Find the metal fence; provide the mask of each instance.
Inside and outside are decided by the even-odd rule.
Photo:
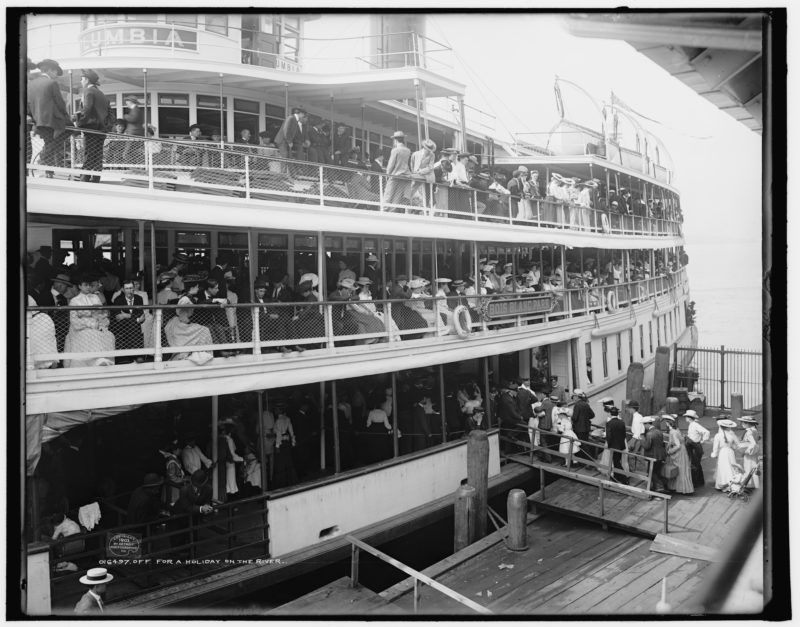
[[[745,409],[754,408],[763,402],[762,352],[728,348],[722,346],[717,348],[701,347],[696,348],[684,347],[675,347],[675,364],[687,363],[684,369],[673,368],[672,387],[686,387],[689,392],[704,393],[707,406],[731,408],[731,395],[740,393],[743,397],[743,405]]]
[[[133,362],[160,362],[186,359],[201,366],[216,357],[229,357],[244,353],[253,355],[422,339],[436,340],[444,335],[467,337],[472,333],[513,331],[524,327],[628,307],[669,293],[676,299],[684,278],[683,272],[624,284],[550,291],[440,297],[417,295],[401,300],[363,300],[209,304],[114,306],[27,307],[27,370],[63,367],[111,366]]]
[[[663,214],[651,216],[625,215],[547,199],[526,199],[506,193],[462,185],[435,184],[426,181],[424,175],[391,176],[361,167],[343,167],[302,160],[299,152],[291,153],[292,159],[284,158],[285,154],[266,146],[230,145],[200,141],[172,141],[68,129],[67,134],[46,143],[37,135],[30,133],[27,149],[27,176],[109,183],[153,189],[262,200],[304,203],[324,207],[336,207],[381,212],[417,214],[444,218],[618,235],[681,236],[681,224],[674,216]]]

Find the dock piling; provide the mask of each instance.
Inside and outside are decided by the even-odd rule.
[[[475,539],[474,526],[475,488],[469,485],[463,485],[457,488],[454,511],[454,553],[470,545]]]
[[[731,396],[731,419],[737,420],[742,417],[743,413],[743,394],[739,393],[732,393]]]
[[[510,550],[521,551],[527,550],[527,496],[523,489],[512,489],[509,493],[507,499],[508,533],[508,540],[507,545]]]
[[[642,386],[640,393],[640,410],[639,410],[642,415],[651,415],[653,412],[653,400],[652,389],[647,386]]]
[[[487,532],[488,502],[488,480],[489,446],[488,436],[485,430],[473,430],[470,434],[467,446],[467,483],[475,489],[473,513],[474,519],[474,536],[473,541],[485,537]]]

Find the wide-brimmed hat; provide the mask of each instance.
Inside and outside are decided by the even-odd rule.
[[[155,473],[147,473],[144,477],[142,487],[157,487],[163,485],[163,478]]]
[[[182,263],[188,263],[190,259],[188,255],[184,253],[174,253],[172,259]]]
[[[81,76],[87,78],[91,84],[97,84],[99,81],[99,76],[94,70],[86,68],[81,70]]]
[[[560,400],[560,397],[557,395],[552,394],[548,396],[550,400],[555,402]]]
[[[373,282],[367,277],[359,277],[356,282],[357,284],[362,285],[371,285]]]
[[[269,286],[268,282],[264,279],[260,279],[256,279],[254,283],[254,289],[265,289]]]
[[[690,417],[694,419],[699,419],[699,417],[695,411],[690,409],[686,411],[683,415],[685,417]]]
[[[725,428],[735,428],[737,425],[734,421],[726,418],[726,419],[717,420],[718,427],[719,426]]]
[[[593,188],[593,189],[598,187],[598,183],[596,182],[592,179],[585,181],[581,184],[587,187]]]
[[[350,289],[354,288],[355,286],[355,282],[352,278],[346,277],[338,282],[338,285],[345,288]]]
[[[620,413],[620,409],[614,406],[610,406],[608,410],[608,413],[613,416],[618,416]]]
[[[485,265],[481,267],[481,271],[486,272],[490,272],[493,268],[495,266],[488,264]]]
[[[615,402],[613,398],[608,396],[600,399],[599,400],[600,403],[604,405],[613,405]]]
[[[441,153],[450,155],[455,154],[459,154],[457,149],[450,147],[452,148],[442,148]]]
[[[391,137],[393,139],[405,139],[405,135],[404,132],[398,130],[393,133]]]
[[[754,418],[750,416],[743,416],[737,420],[743,423],[753,424],[757,424],[757,420]]]
[[[552,173],[551,178],[553,178],[557,181],[563,183],[567,182],[566,181],[566,180],[563,176],[558,173],[553,172],[555,173]]]
[[[667,420],[673,423],[675,423],[677,416],[670,414],[663,414],[661,417],[662,420]]]
[[[529,171],[527,167],[523,165],[519,165],[514,171],[513,174],[522,173],[528,173]]]
[[[482,179],[489,180],[491,179],[491,175],[487,172],[480,172],[477,176],[477,177]]]
[[[580,398],[585,398],[586,396],[582,389],[576,387],[573,391],[573,396],[582,397]]]
[[[451,284],[456,287],[464,284],[465,282],[466,281],[459,279],[455,279],[457,280],[453,280]]]
[[[641,422],[644,424],[654,423],[655,421],[655,417],[653,416],[646,416],[642,418]]]
[[[124,102],[130,102],[134,104],[139,105],[141,104],[135,96],[131,95],[124,97]]]
[[[433,151],[435,151],[437,147],[436,143],[432,140],[430,139],[426,139],[422,141],[422,146],[429,149]]]
[[[378,260],[377,256],[375,254],[371,253],[369,253],[366,259],[367,262],[377,262]]]
[[[425,287],[425,282],[421,279],[417,278],[413,278],[408,284],[408,286],[412,289],[417,289]]]
[[[63,71],[59,64],[55,60],[47,58],[49,59],[44,59],[35,66],[42,71],[45,71],[49,69],[55,69],[58,76],[63,76]]]
[[[74,285],[72,281],[68,275],[63,273],[59,273],[56,277],[52,279],[52,283],[62,283],[68,286],[72,286]]]
[[[634,400],[631,400],[628,405],[633,408],[638,409],[639,409],[640,405],[638,401]]]
[[[434,280],[437,283],[452,283],[452,280],[448,278],[441,277]]]
[[[104,583],[108,583],[114,579],[114,576],[109,573],[106,568],[97,567],[99,568],[95,568],[89,569],[86,574],[79,579],[80,583],[92,586]]]
[[[208,476],[206,472],[202,469],[197,469],[191,476],[191,483],[196,487],[201,487],[206,484],[208,480]]]
[[[304,273],[300,278],[300,283],[306,282],[310,282],[313,288],[319,286],[319,277],[314,273]]]

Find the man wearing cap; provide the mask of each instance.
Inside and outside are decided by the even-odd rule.
[[[667,457],[663,433],[660,429],[655,427],[655,418],[652,416],[642,417],[642,424],[645,430],[645,434],[642,440],[642,454],[655,460],[653,463],[652,476],[653,485],[650,488],[656,491],[666,493],[666,481],[662,475],[662,470]]]
[[[411,195],[411,200],[413,205],[428,208],[431,206],[431,194],[432,186],[436,179],[434,172],[436,143],[430,139],[426,139],[422,141],[422,147],[411,155],[410,165],[410,169],[415,179],[412,184]]]
[[[99,77],[97,73],[90,69],[84,69],[81,74],[82,98],[82,109],[76,113],[76,126],[91,132],[84,133],[84,161],[81,169],[99,173],[94,175],[85,174],[81,175],[81,181],[98,183],[103,166],[103,145],[105,138],[105,121],[109,108],[108,99],[98,87]]]
[[[610,417],[605,426],[605,437],[608,448],[612,450],[612,467],[615,469],[623,470],[622,461],[622,451],[627,450],[626,437],[626,429],[625,424],[619,417],[620,410],[612,405],[608,410]],[[614,473],[613,478],[618,482],[625,485],[629,485],[629,480],[627,476],[623,474]]]
[[[51,59],[44,59],[37,66],[42,72],[30,81],[27,87],[27,110],[34,122],[33,133],[41,138],[43,142],[43,147],[39,157],[39,162],[44,165],[61,166],[61,150],[63,146],[64,133],[69,115],[56,78],[63,75],[63,71],[57,62]],[[49,171],[46,176],[52,177],[53,173]]]
[[[358,329],[349,309],[346,305],[334,305],[331,307],[333,331],[335,335],[353,335],[357,333]],[[352,296],[355,285],[355,281],[351,278],[347,277],[337,281],[337,289],[327,297],[329,301],[335,301],[348,302],[352,300]]]
[[[284,121],[274,139],[274,143],[277,145],[281,157],[285,159],[301,159],[300,155],[303,148],[308,146],[307,136],[306,111],[303,109],[295,107],[290,114]]]
[[[370,253],[366,256],[364,271],[364,276],[369,279],[372,283],[371,291],[376,299],[384,299],[382,287],[382,274],[378,266],[378,258],[374,253]]]
[[[389,204],[403,204],[405,199],[409,194],[411,182],[407,177],[411,174],[410,165],[411,151],[405,146],[405,137],[403,131],[397,131],[392,135],[393,145],[386,171],[388,176],[385,188],[383,202]],[[396,212],[400,210],[396,207],[387,207],[385,211]]]
[[[90,587],[84,594],[75,606],[74,613],[79,615],[90,614],[104,614],[104,600],[107,584],[114,579],[113,575],[109,574],[106,568],[98,568],[89,569],[86,574],[79,579],[80,583]]]
[[[701,462],[703,455],[703,444],[710,439],[710,432],[699,422],[699,418],[697,414],[694,410],[687,410],[684,415],[687,423],[687,427],[686,448],[690,458],[691,468],[692,482],[695,488],[703,487],[705,481]]]
[[[576,388],[573,393],[573,397],[578,399],[573,407],[572,421],[573,429],[577,438],[583,442],[588,442],[591,429],[591,421],[595,415],[588,402],[585,394],[581,389]],[[595,448],[585,445],[581,448],[591,457],[595,457]]]

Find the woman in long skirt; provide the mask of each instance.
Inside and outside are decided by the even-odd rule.
[[[717,421],[719,430],[714,439],[711,457],[717,459],[717,466],[715,476],[715,488],[719,490],[726,490],[736,471],[741,469],[736,462],[735,455],[735,450],[740,446],[740,439],[733,433],[732,429],[736,427],[736,423],[729,419],[725,418]]]
[[[743,452],[743,471],[746,476],[753,468],[758,468],[760,448],[760,436],[757,430],[757,423],[755,419],[751,417],[743,417],[738,420],[746,427],[740,448]],[[746,486],[749,488],[760,488],[760,478],[758,474],[754,473]]]
[[[678,469],[678,474],[673,478],[667,480],[667,488],[682,494],[692,494],[694,491],[691,475],[691,463],[685,445],[685,439],[683,435],[675,426],[676,417],[669,415],[664,415],[662,419],[669,426],[669,430],[667,452],[672,462]]]
[[[115,349],[115,337],[109,330],[108,312],[100,308],[102,304],[101,298],[92,292],[94,286],[92,277],[86,274],[79,279],[80,293],[69,301],[70,307],[85,306],[89,309],[70,310],[70,328],[65,340],[65,352],[104,352],[110,355]],[[98,356],[85,359],[72,359],[64,360],[65,367],[100,366],[114,365],[114,361],[108,356]]]
[[[296,446],[296,440],[291,420],[286,414],[284,408],[275,408],[278,415],[275,424],[276,441],[275,446],[275,459],[273,489],[291,486],[297,483],[298,479],[292,455],[292,448]]]

